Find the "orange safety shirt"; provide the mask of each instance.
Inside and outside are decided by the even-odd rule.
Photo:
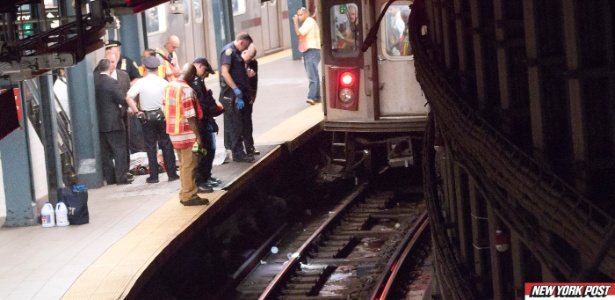
[[[188,119],[193,117],[197,117],[197,108],[195,105],[196,99],[194,90],[183,80],[178,80],[170,82],[165,91],[165,96],[163,101],[163,105],[165,110],[166,122],[166,131],[169,135],[174,148],[181,149],[192,147],[196,140],[196,136],[190,127]]]
[[[168,60],[168,56],[162,48],[157,48],[156,50],[159,54],[167,59],[162,58],[161,61],[161,66],[163,67],[166,77],[167,81],[171,82],[175,80],[176,79],[174,71],[174,65]]]

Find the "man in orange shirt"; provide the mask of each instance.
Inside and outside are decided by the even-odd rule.
[[[193,81],[196,74],[196,67],[191,63],[187,63],[182,69],[178,79],[169,83],[165,91],[165,95],[163,105],[167,123],[166,131],[169,135],[172,143],[180,162],[180,191],[179,193],[180,203],[186,206],[205,205],[209,204],[208,199],[200,198],[197,194],[198,190],[195,180],[195,175],[198,164],[198,158],[196,154],[192,152],[192,147],[196,141],[201,146],[197,117],[198,105],[195,92],[187,83]]]

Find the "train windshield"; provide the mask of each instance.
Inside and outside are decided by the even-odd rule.
[[[407,59],[412,57],[412,52],[409,41],[409,35],[408,20],[410,13],[410,9],[408,5],[390,5],[388,8],[380,31],[385,33],[386,39],[382,39],[384,52],[383,53],[390,59]]]
[[[360,55],[360,49],[362,41],[360,13],[357,5],[353,3],[346,3],[348,4],[335,5],[331,6],[330,11],[331,40],[332,56],[338,58],[343,58],[356,57]]]

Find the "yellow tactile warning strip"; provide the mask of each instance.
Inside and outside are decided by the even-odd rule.
[[[61,299],[121,299],[125,298],[138,281],[147,281],[146,277],[150,277],[157,267],[154,263],[161,254],[172,252],[173,241],[186,239],[187,229],[206,212],[215,214],[219,209],[220,205],[214,205],[217,201],[233,197],[239,192],[235,189],[227,191],[218,190],[208,194],[201,194],[210,200],[210,205],[206,206],[185,207],[179,203],[178,196],[174,196],[100,256],[88,269],[82,273],[64,295]],[[298,146],[299,141],[307,140],[311,135],[320,130],[323,118],[322,107],[318,104],[307,108],[301,112],[278,125],[256,139],[256,143],[271,145],[280,144],[291,144],[291,151]],[[270,153],[265,155],[275,160],[279,157],[280,153],[279,147],[275,147]],[[250,177],[252,172],[248,171],[242,173],[239,177]]]
[[[290,143],[289,147],[291,151],[297,148],[303,141],[302,137],[312,137],[308,133],[315,130],[318,131],[322,130],[321,124],[324,119],[322,104],[317,104],[308,107],[302,111],[281,123],[267,132],[255,139],[255,144],[260,144],[264,145],[271,144],[279,144]]]
[[[205,195],[210,201],[210,205],[202,206],[186,207],[179,203],[178,195],[173,197],[99,257],[88,269],[81,274],[61,299],[120,299],[125,291],[130,288],[155,259],[171,242],[187,228],[211,206],[227,192],[221,191],[216,191]]]

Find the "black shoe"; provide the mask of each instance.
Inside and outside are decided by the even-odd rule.
[[[245,155],[246,156],[236,157],[234,155],[233,160],[235,162],[245,162],[250,163],[254,161],[255,160],[254,157],[249,156]]]
[[[127,181],[119,182],[115,183],[118,185],[124,185],[131,184],[133,181],[133,179],[128,179]]]
[[[223,181],[219,179],[214,177],[210,177],[208,180],[208,181],[217,182],[215,183],[221,184],[222,182]]]
[[[251,149],[247,151],[247,154],[251,156],[258,155],[259,155],[262,153],[256,149]]]
[[[208,179],[205,183],[205,184],[210,186],[212,187],[216,187],[220,185],[220,182],[214,180]]]
[[[177,180],[180,178],[178,175],[173,175],[175,176],[169,176],[168,179],[169,182]]]
[[[159,179],[147,178],[146,181],[146,183],[158,183],[159,181]]]
[[[199,194],[200,193],[211,193],[213,192],[213,188],[210,186],[206,184],[201,184],[197,186]]]
[[[130,180],[130,179],[134,179],[134,175],[131,173],[126,173],[127,178]]]
[[[209,200],[205,198],[201,198],[197,196],[197,197],[194,198],[186,201],[181,201],[179,202],[185,206],[190,206],[207,205],[209,204]]]

